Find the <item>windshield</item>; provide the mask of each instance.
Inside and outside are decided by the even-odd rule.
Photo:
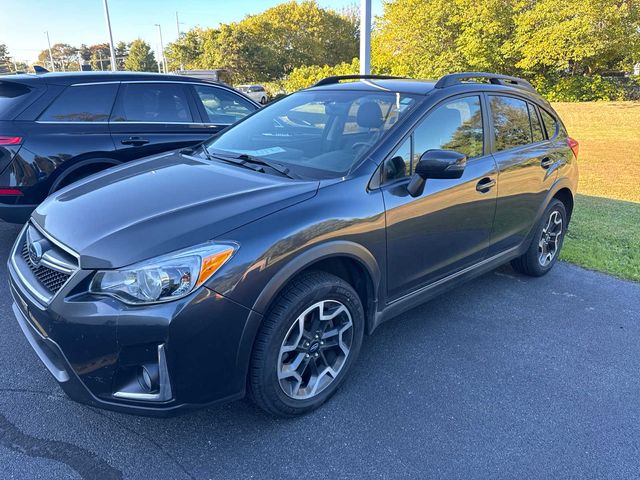
[[[350,91],[303,91],[291,95],[265,108],[211,140],[206,146],[210,154],[231,155],[249,155],[285,165],[299,175],[315,178],[329,178],[345,175],[367,150],[375,143],[417,103],[417,97],[390,92]]]

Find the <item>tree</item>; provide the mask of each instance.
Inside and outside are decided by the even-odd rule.
[[[110,49],[108,43],[102,43],[89,46],[88,48],[90,52],[90,59],[92,70],[98,71],[107,70],[111,70]]]
[[[126,70],[135,71],[158,72],[158,65],[151,47],[144,41],[138,38],[131,43],[128,56],[124,64]]]
[[[56,70],[61,71],[76,71],[80,69],[78,59],[78,49],[67,44],[61,43],[56,43],[51,48],[51,53],[53,57],[53,62]],[[51,68],[49,50],[45,49],[40,52],[38,59],[39,64],[47,68]]]
[[[13,71],[13,67],[9,53],[7,48],[5,44],[0,44],[0,73],[7,73]]]
[[[307,0],[300,2],[292,1],[278,5],[259,14],[248,16],[240,22],[220,25],[218,29],[194,29],[181,36],[179,40],[167,46],[166,55],[172,68],[226,68],[232,71],[236,81],[268,81],[282,78],[298,67],[309,65],[332,65],[349,61],[358,54],[358,30],[356,17],[350,13],[343,14],[319,7],[315,1]]]
[[[123,41],[121,41],[116,44],[115,50],[117,69],[120,70],[125,70],[125,63],[128,56],[129,52],[130,45]]]
[[[453,71],[476,70],[513,71],[512,62],[505,47],[513,32],[513,11],[515,0],[397,0],[384,4],[384,14],[377,19],[375,33],[372,40],[372,61],[376,70],[398,75],[434,78]]]
[[[515,14],[515,33],[511,47],[519,58],[515,65],[524,71],[547,75],[559,72],[574,74],[593,74],[616,70],[631,70],[634,61],[640,57],[640,4],[635,0],[566,0],[562,2],[556,2],[552,0],[527,0],[522,2]]]

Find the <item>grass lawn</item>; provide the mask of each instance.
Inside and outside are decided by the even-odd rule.
[[[589,102],[585,103],[555,103],[554,107],[562,118],[569,132],[580,144],[579,162],[580,178],[574,214],[561,257],[565,260],[592,269],[640,282],[640,102]]]

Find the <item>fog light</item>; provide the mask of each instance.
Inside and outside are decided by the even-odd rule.
[[[123,384],[120,389],[112,395],[118,398],[143,401],[169,401],[172,397],[172,391],[168,371],[165,352],[164,345],[158,345],[157,353],[158,351],[157,363],[151,363],[142,365],[132,372],[133,374],[131,380]]]

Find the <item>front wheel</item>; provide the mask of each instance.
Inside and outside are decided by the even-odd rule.
[[[309,272],[293,280],[279,296],[265,319],[257,338],[252,356],[249,384],[251,395],[257,405],[268,412],[280,416],[293,416],[303,414],[320,406],[334,393],[347,375],[360,350],[364,329],[364,312],[358,295],[348,283],[333,275],[323,272]]]
[[[541,276],[547,273],[555,264],[559,256],[568,225],[568,219],[565,206],[562,202],[557,199],[553,199],[550,203],[542,216],[540,223],[538,225],[530,246],[528,250],[520,257],[511,262],[515,270],[530,276]]]

